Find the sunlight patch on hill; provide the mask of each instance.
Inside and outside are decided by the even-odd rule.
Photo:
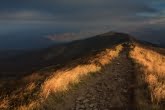
[[[76,84],[80,82],[82,78],[91,74],[95,74],[95,73],[100,71],[102,68],[104,66],[110,63],[112,59],[113,59],[118,56],[122,49],[122,46],[120,45],[116,47],[114,48],[116,49],[107,49],[104,51],[98,54],[93,58],[91,59],[89,64],[82,65],[78,65],[75,67],[70,69],[64,70],[60,70],[56,72],[48,79],[44,83],[42,87],[42,91],[41,95],[46,98],[50,95],[58,92],[62,92],[67,91],[70,87],[70,85]]]
[[[122,49],[122,46],[118,45],[114,50],[112,49],[107,49],[99,54],[96,55],[94,59],[93,57],[90,61],[91,62],[90,64],[80,65],[77,66],[73,68],[64,70],[60,70],[54,73],[53,74],[49,79],[47,79],[43,85],[43,92],[42,92],[45,97],[46,97],[52,92],[63,91],[67,90],[70,83],[78,83],[80,81],[81,77],[85,76],[89,74],[94,74],[92,73],[97,72],[101,70],[102,66],[106,66],[105,65],[110,63],[113,58],[117,57],[119,53]]]
[[[95,55],[94,55],[88,59],[88,63],[82,64],[77,64],[76,66],[72,67],[65,67],[62,69],[58,70],[53,73],[51,72],[52,75],[45,80],[40,86],[36,83],[35,79],[43,81],[41,80],[45,79],[36,73],[29,77],[25,77],[22,82],[29,82],[28,85],[25,85],[24,89],[22,89],[18,90],[19,94],[17,95],[11,95],[11,97],[3,100],[4,101],[0,104],[0,108],[7,108],[5,109],[11,108],[17,110],[25,110],[44,109],[44,105],[53,106],[49,108],[51,108],[56,105],[50,105],[55,103],[53,102],[56,101],[60,101],[61,95],[65,95],[65,94],[70,92],[70,90],[74,89],[74,87],[79,85],[81,83],[85,82],[86,78],[89,78],[96,74],[100,74],[100,72],[104,67],[105,66],[111,63],[111,62],[114,58],[118,57],[119,53],[123,50],[123,46],[122,45],[118,45],[117,47],[104,49],[103,51]],[[18,100],[23,102],[19,104],[13,107],[10,106],[12,102],[10,101],[15,101],[17,98]]]
[[[142,46],[138,44],[137,44],[133,50],[130,55],[134,59],[137,72],[136,76],[137,78],[137,83],[139,87],[143,86],[144,87],[140,88],[136,91],[138,95],[137,94],[139,101],[139,105],[142,106],[146,103],[147,105],[147,102],[143,102],[146,100],[142,100],[148,96],[148,101],[149,99],[155,108],[159,107],[158,105],[163,101],[165,101],[165,56],[153,50],[145,48]],[[147,89],[148,87],[148,91]],[[143,90],[143,94],[142,92]],[[143,96],[144,94],[144,98]]]

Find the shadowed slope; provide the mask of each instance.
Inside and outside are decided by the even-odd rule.
[[[92,54],[95,54],[101,51],[106,48],[110,48],[114,45],[129,41],[131,38],[130,36],[126,34],[109,32],[109,33],[104,34],[95,36],[87,39],[76,41],[70,43],[64,44],[58,46],[54,46],[43,50],[39,50],[34,52],[28,53],[26,53],[22,55],[16,56],[16,57],[0,61],[0,75],[9,75],[16,76],[22,75],[26,73],[32,72],[43,68],[46,67],[54,65],[57,65],[57,68],[63,67],[64,65],[69,63],[73,60],[75,60],[81,57],[87,57]]]
[[[118,52],[118,49],[113,50],[117,44],[120,44],[121,42],[125,42],[130,38],[120,36],[122,34],[118,33],[113,33],[113,35],[102,36],[97,36],[89,40],[76,41],[72,43],[66,44],[67,49],[63,52],[59,54],[60,59],[56,55],[55,51],[52,50],[57,48],[54,47],[43,51],[47,56],[48,52],[53,53],[53,58],[48,59],[54,61],[55,65],[54,65],[50,63],[51,67],[48,67],[39,71],[33,73],[24,77],[23,78],[19,77],[15,80],[7,77],[2,80],[1,81],[0,89],[0,93],[2,97],[0,99],[3,106],[3,107],[16,108],[19,106],[29,105],[30,106],[37,105],[38,101],[36,103],[35,99],[38,99],[38,94],[40,94],[40,89],[43,84],[44,80],[46,79],[56,71],[59,70],[56,66],[57,61],[52,59],[55,58],[63,62],[61,65],[61,69],[68,70],[66,69],[72,68],[78,72],[77,70],[82,70],[78,68],[83,68],[86,70],[82,73],[84,74],[85,71],[89,72],[93,72],[95,71],[91,68],[87,69],[86,67],[88,67],[90,63],[91,64],[93,65],[89,67],[94,67],[100,68],[96,62],[101,62],[99,63],[104,64],[108,63],[111,58],[113,57],[113,54],[109,56],[109,60],[108,59],[107,57],[103,58],[105,56],[102,56],[105,51],[105,53],[110,52],[111,54],[111,48],[114,53]],[[69,63],[66,59],[66,63],[64,62],[65,56],[64,52],[66,52],[70,50],[73,52],[72,56],[68,55]],[[80,55],[74,52],[78,51],[83,54]],[[95,42],[99,42],[99,45],[93,44],[92,46],[92,43],[97,43]],[[37,56],[39,57],[43,57],[42,54]],[[117,35],[121,37],[117,37],[116,39],[115,35]],[[89,50],[84,50],[89,47]],[[78,47],[74,47],[73,49],[73,45]],[[76,76],[80,77],[79,75]],[[77,45],[80,44],[82,45]]]
[[[52,100],[53,102],[59,99],[62,96],[59,94],[66,94],[72,89],[74,85],[78,85],[85,77],[89,77],[90,75],[95,74],[101,70],[104,66],[111,62],[112,59],[118,56],[119,52],[123,49],[122,48],[121,46],[116,46],[114,50],[112,49],[107,49],[98,54],[97,54],[89,59],[88,63],[84,64],[79,64],[74,66],[70,68],[67,68],[69,67],[57,71],[53,73],[53,75],[44,82],[42,86],[40,96],[38,97],[42,98],[41,102],[39,102],[39,108],[42,109],[43,105],[48,104],[46,103],[51,103],[50,101]],[[54,96],[55,94],[55,98]],[[52,98],[53,96],[53,100]],[[38,100],[37,101],[38,103]]]

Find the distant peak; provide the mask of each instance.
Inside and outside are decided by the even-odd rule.
[[[102,36],[110,36],[117,35],[124,36],[128,36],[126,37],[131,36],[129,34],[125,33],[118,32],[112,31],[108,31],[110,32],[107,32],[99,35]]]

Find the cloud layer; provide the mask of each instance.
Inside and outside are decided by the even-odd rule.
[[[43,31],[46,26],[55,30],[55,32],[51,31],[51,33],[45,32],[49,37],[55,34],[60,28],[60,32],[66,33],[64,32],[71,33],[66,35],[62,36],[58,35],[58,39],[62,40],[67,39],[65,36],[70,36],[74,39],[79,39],[75,37],[89,36],[85,33],[91,32],[94,33],[110,31],[118,31],[122,32],[135,33],[138,35],[145,35],[140,33],[144,33],[148,27],[151,28],[147,31],[157,30],[155,33],[162,31],[164,31],[165,26],[163,25],[165,20],[165,0],[25,0],[1,0],[0,5],[0,35],[5,35],[11,32],[19,32],[23,28],[27,30],[35,28],[39,30],[41,27]],[[79,34],[71,34],[74,32]],[[152,37],[152,39],[156,39],[156,37]],[[151,36],[153,35],[149,34]]]

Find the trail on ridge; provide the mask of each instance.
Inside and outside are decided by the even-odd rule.
[[[134,105],[134,93],[133,89],[134,83],[134,71],[132,62],[130,58],[128,57],[129,49],[126,45],[123,50],[117,58],[113,60],[111,64],[107,65],[101,72],[102,73],[98,74],[93,78],[88,81],[84,84],[82,85],[76,90],[71,94],[67,96],[63,102],[59,104],[57,104],[56,109],[59,110],[110,110],[116,108],[128,109],[133,109]]]

